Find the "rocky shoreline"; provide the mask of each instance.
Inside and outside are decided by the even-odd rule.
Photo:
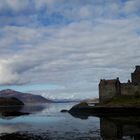
[[[102,117],[107,116],[139,116],[140,114],[140,106],[118,106],[120,105],[116,106],[106,106],[102,104],[103,105],[98,104],[94,106],[87,105],[89,104],[85,102],[81,102],[83,103],[80,103],[74,106],[69,110],[62,110],[60,111],[64,113],[66,112],[70,113],[72,116],[82,118],[80,117],[96,116]]]

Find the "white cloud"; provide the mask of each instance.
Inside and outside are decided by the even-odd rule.
[[[138,0],[131,0],[129,1],[128,1],[125,3],[124,10],[127,14],[130,14],[134,12],[138,12],[140,9],[140,1]]]
[[[9,8],[9,9],[17,12],[22,10],[26,9],[26,8],[29,4],[29,0],[23,0],[25,1],[17,0],[11,0],[13,1],[9,0],[0,0],[0,10],[4,10]]]
[[[22,42],[18,44],[17,48],[23,49],[18,55],[16,50],[12,57],[10,58],[11,62],[7,64],[10,67],[24,79],[25,74],[29,76],[31,81],[40,82],[37,80],[49,82],[49,80],[52,82],[61,82],[65,84],[65,81],[70,82],[74,82],[78,83],[78,81],[85,80],[87,74],[91,72],[88,80],[90,81],[91,76],[97,71],[91,68],[99,68],[102,74],[102,68],[108,68],[108,70],[113,67],[117,67],[121,69],[130,67],[139,61],[139,59],[135,60],[135,56],[138,56],[139,52],[139,43],[140,39],[135,32],[139,26],[139,19],[132,20],[117,20],[97,21],[100,23],[95,26],[90,22],[85,22],[73,23],[63,28],[51,30],[52,29],[42,28],[37,29],[35,28],[29,28],[11,27],[5,28],[5,34],[7,31],[7,38],[9,35],[9,30],[11,35],[13,35],[13,42]],[[98,80],[103,76],[97,75],[93,79]],[[115,72],[113,76],[117,76]],[[5,43],[5,47],[8,45]],[[8,59],[8,55],[5,54]],[[71,75],[73,77],[71,80]],[[12,47],[8,49],[12,49]],[[5,65],[2,66],[5,67]]]
[[[4,60],[2,61],[1,59],[0,64],[0,78],[1,76],[0,84],[9,84],[7,85],[12,84],[21,84],[22,82],[20,80],[20,76],[17,72],[12,70],[12,67],[8,67],[11,65],[9,65],[10,61],[9,63],[10,60]]]
[[[1,46],[0,47],[0,78],[0,84],[22,84],[26,82],[37,83],[52,83],[64,85],[68,91],[71,91],[76,95],[68,97],[77,97],[76,92],[79,97],[81,91],[83,95],[82,97],[86,96],[82,91],[86,92],[90,96],[95,89],[97,95],[99,78],[116,78],[118,75],[122,81],[126,81],[130,77],[130,73],[133,69],[135,64],[139,64],[140,60],[139,56],[140,52],[139,48],[140,40],[140,36],[138,32],[140,29],[140,17],[115,18],[123,11],[121,3],[112,1],[110,4],[101,5],[101,1],[92,2],[90,1],[86,2],[77,0],[75,4],[70,1],[64,2],[62,6],[60,1],[56,8],[57,1],[47,1],[41,0],[36,2],[39,7],[35,9],[28,15],[26,20],[25,15],[19,15],[14,18],[15,23],[21,23],[17,25],[15,24],[12,26],[8,24],[11,22],[13,17],[7,22],[1,26],[0,35]],[[42,26],[44,21],[38,20],[39,9],[44,5],[48,7],[48,12],[42,17],[56,12],[71,20],[72,21],[64,25],[58,25]],[[19,3],[15,1],[14,7]],[[14,11],[20,10],[13,7]],[[22,3],[22,7],[27,7]],[[5,21],[2,17],[0,20]],[[125,7],[128,3],[124,3]],[[21,17],[25,17],[23,21]]]

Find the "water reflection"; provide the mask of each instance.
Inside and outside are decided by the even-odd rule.
[[[117,117],[111,118],[107,117],[109,118],[100,118],[100,125],[101,135],[103,138],[103,140],[120,139],[127,139],[136,140],[140,140],[140,117]]]
[[[9,107],[11,106],[7,107],[6,106],[4,107],[0,107],[0,113],[14,111],[12,112],[16,111],[20,111],[23,107],[24,106],[19,106]]]
[[[19,116],[24,115],[28,115],[31,113],[25,112],[20,111],[22,110],[23,106],[17,106],[9,107],[11,106],[7,107],[0,107],[0,118],[5,119],[12,119]]]
[[[41,104],[35,105],[29,104],[31,105],[17,106],[12,106],[12,107],[10,106],[0,107],[0,118],[5,119],[15,119],[13,118],[17,117],[24,115],[27,115],[40,112],[47,108],[46,105],[47,104]]]
[[[27,105],[24,105],[23,108],[22,107],[20,111],[23,112],[33,113],[37,113],[42,111],[47,108],[48,108],[48,103],[47,105],[45,104],[41,104],[33,105],[35,104],[31,104]]]
[[[7,120],[4,116],[0,118],[0,139],[3,140],[13,139],[20,140],[26,140],[30,139],[35,140],[75,140],[73,139],[80,140],[92,140],[90,139],[99,140],[139,140],[140,138],[140,116],[134,116],[136,117],[131,116],[127,117],[128,116],[122,117],[113,117],[109,116],[105,117],[96,117],[91,114],[78,114],[60,113],[60,110],[64,108],[69,109],[74,105],[72,104],[44,104],[46,105],[32,106],[25,106],[24,108],[6,109],[6,112],[11,111],[16,112],[20,112],[24,113],[29,111],[30,115],[23,115],[16,117],[15,116],[11,119]],[[1,114],[5,113],[5,109],[0,109]]]
[[[104,117],[99,117],[100,119],[100,134],[103,139],[104,140],[123,140],[140,140],[140,116],[119,116],[119,114],[118,113],[117,117],[108,116]],[[71,115],[76,118],[83,119],[87,119],[91,116],[93,116],[94,115],[89,113],[75,112],[70,112]]]

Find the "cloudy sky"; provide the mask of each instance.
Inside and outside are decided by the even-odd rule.
[[[140,0],[0,0],[0,84],[0,88],[11,88],[25,90],[34,90],[45,96],[55,98],[55,96],[62,98],[83,98],[96,97],[98,94],[98,84],[101,78],[113,78],[120,77],[121,81],[123,82],[128,80],[132,71],[133,71],[135,66],[140,64]]]

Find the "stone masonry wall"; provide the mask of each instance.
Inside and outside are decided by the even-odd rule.
[[[119,78],[106,80],[104,79],[100,81],[99,88],[99,96],[100,102],[104,101],[109,100],[115,97],[116,98],[124,96],[137,97],[135,98],[139,97],[140,99],[140,66],[136,66],[136,67],[135,71],[131,74],[131,81],[129,80],[128,79],[128,83],[120,83]]]
[[[125,84],[121,84],[121,95],[124,96],[129,96],[136,97],[140,97],[140,86],[139,85],[135,86],[136,85],[129,84],[123,83]]]
[[[111,84],[108,84],[104,86],[100,85],[99,86],[99,95],[100,101],[106,101],[112,99],[115,95],[116,97],[116,87],[115,86]]]

